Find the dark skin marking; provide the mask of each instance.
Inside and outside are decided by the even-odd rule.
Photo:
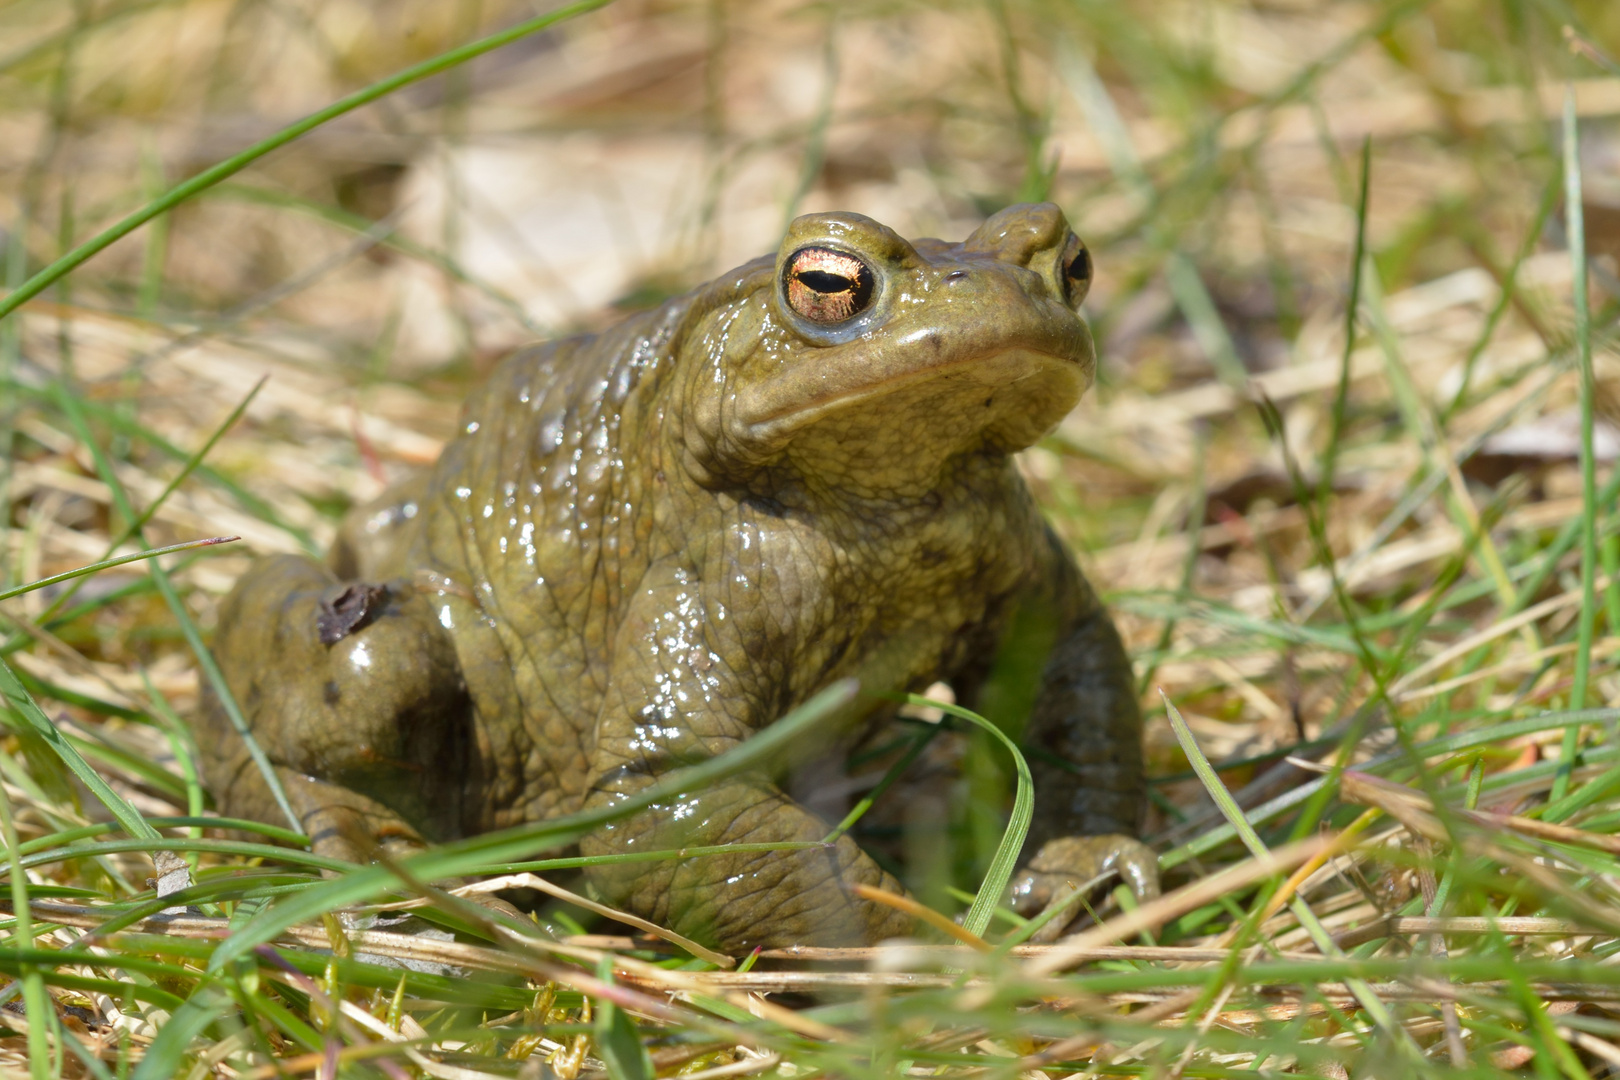
[[[317,630],[322,644],[333,645],[368,625],[376,616],[387,595],[386,586],[354,582],[332,597],[321,600],[317,622]]]

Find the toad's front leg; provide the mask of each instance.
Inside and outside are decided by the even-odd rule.
[[[1035,782],[1036,807],[1023,870],[1014,882],[1013,904],[1026,914],[1033,914],[1078,886],[1115,872],[1141,898],[1159,893],[1157,855],[1136,838],[1145,808],[1141,718],[1130,661],[1114,624],[1059,539],[1048,528],[1044,535],[1038,583],[1031,591],[1031,602],[1056,621],[1056,639],[1045,666],[1041,688],[1024,741],[1047,752],[1030,760]],[[1047,924],[1038,940],[1047,940],[1059,933],[1068,919],[1059,918]]]
[[[710,619],[697,587],[677,572],[654,573],[633,602],[616,641],[612,682],[598,722],[591,803],[600,806],[634,793],[672,769],[726,752],[782,711],[769,673],[749,670],[749,655],[775,655],[770,649],[749,649],[732,622],[722,630]],[[847,836],[826,847],[791,851],[733,853],[674,860],[606,864],[589,868],[590,880],[611,903],[734,954],[760,946],[867,944],[911,930],[911,918],[855,895],[860,883],[899,893],[903,889]],[[821,842],[829,825],[791,799],[768,777],[741,777],[675,798],[595,832],[581,844],[586,855],[619,854],[705,845]]]

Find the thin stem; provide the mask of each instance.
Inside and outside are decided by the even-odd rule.
[[[200,539],[144,551],[91,564],[5,590],[0,592],[0,601],[65,581],[81,578],[114,567],[167,554],[234,541],[241,537],[229,536]]]
[[[1367,239],[1371,159],[1371,141],[1369,137],[1363,141],[1361,163],[1360,188],[1356,219],[1356,229],[1349,294],[1344,321],[1344,340],[1338,384],[1332,408],[1328,441],[1323,455],[1317,489],[1317,501],[1326,514],[1327,503],[1332,493],[1338,455],[1345,425],[1357,320],[1359,315]]]
[[[1598,570],[1597,520],[1598,510],[1594,449],[1594,405],[1595,401],[1582,192],[1577,123],[1573,88],[1566,88],[1563,116],[1563,155],[1566,222],[1571,263],[1581,418],[1582,534],[1581,578],[1583,593],[1579,617],[1570,708],[1583,709],[1587,698],[1592,645],[1597,609],[1595,581]],[[1560,769],[1549,798],[1556,803],[1566,795],[1578,746],[1578,729],[1571,727],[1564,732],[1560,754]]]

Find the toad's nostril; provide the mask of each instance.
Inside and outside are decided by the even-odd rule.
[[[945,279],[947,281],[957,281],[966,280],[969,276],[967,271],[963,270],[955,270],[948,274]]]

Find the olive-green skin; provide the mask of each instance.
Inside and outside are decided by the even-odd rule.
[[[1019,898],[1035,908],[1062,884],[1116,868],[1142,893],[1156,889],[1152,854],[1133,838],[1142,808],[1140,719],[1128,661],[1112,623],[1034,503],[1011,458],[1066,416],[1092,379],[1095,353],[1062,259],[1079,244],[1052,204],[1005,209],[960,244],[907,240],[855,213],[810,214],[793,222],[779,251],[598,335],[549,343],[509,357],[465,406],[464,429],[430,470],[348,524],[328,566],[286,555],[256,562],[223,605],[214,650],[225,677],[320,852],[364,861],[372,844],[415,845],[577,811],[637,790],[679,764],[722,753],[838,679],[857,675],[868,688],[918,690],[943,678],[970,704],[1015,610],[1040,610],[1057,628],[1025,739],[1068,766],[1035,755],[1036,817]],[[594,867],[589,879],[606,901],[723,949],[870,942],[911,930],[910,918],[852,893],[857,882],[902,891],[847,835],[830,848]],[[584,839],[585,854],[729,843],[821,840],[830,828],[764,775],[738,779],[629,817]],[[870,305],[843,324],[818,324],[794,311],[782,281],[786,260],[809,245],[857,256],[874,275]],[[206,694],[197,727],[208,784],[225,813],[275,821],[279,812],[217,700]],[[379,584],[365,621],[328,646],[317,632],[320,614],[353,580]]]

